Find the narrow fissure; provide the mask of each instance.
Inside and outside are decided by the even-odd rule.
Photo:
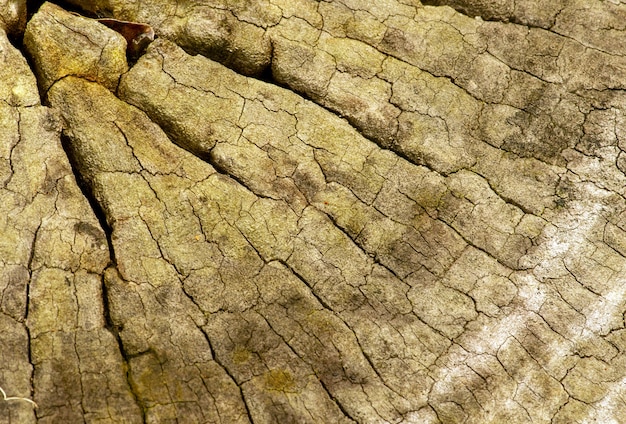
[[[112,240],[112,230],[108,223],[105,213],[95,196],[89,184],[84,179],[78,168],[78,162],[71,147],[71,142],[67,134],[61,133],[61,144],[67,156],[74,176],[77,184],[82,193],[87,200],[99,223],[106,237],[110,258],[110,263],[115,267],[117,267],[117,261],[115,256],[115,252]]]
[[[140,411],[142,422],[146,423],[146,412],[144,406],[133,389],[133,385],[130,379],[130,371],[129,358],[124,348],[123,343],[119,334],[120,329],[114,323],[111,317],[109,303],[108,290],[105,281],[105,273],[106,269],[111,268],[117,269],[117,261],[115,255],[115,251],[112,240],[112,230],[109,225],[104,211],[98,202],[90,186],[84,179],[78,168],[77,161],[70,144],[72,142],[67,135],[61,132],[61,145],[67,156],[77,185],[88,202],[102,229],[106,237],[109,254],[109,263],[102,273],[101,282],[102,302],[105,328],[112,334],[117,343],[120,354],[123,360],[125,369],[124,371],[129,390],[134,400]]]
[[[129,360],[131,359],[127,354],[124,348],[123,343],[119,334],[120,328],[113,323],[110,313],[108,290],[106,286],[104,272],[103,272],[101,284],[103,307],[103,312],[105,323],[105,327],[114,337],[118,345],[118,348],[124,362],[125,367],[124,372],[130,393],[139,409],[141,414],[142,423],[146,424],[146,411],[142,401],[139,398],[135,392],[134,387],[131,381]]]
[[[27,350],[28,360],[31,365],[32,369],[30,380],[30,397],[34,402],[35,396],[35,392],[34,377],[35,367],[32,354],[32,338],[30,329],[28,325],[28,320],[30,308],[30,291],[33,275],[32,264],[34,259],[36,242],[41,225],[41,223],[37,228],[34,234],[29,258],[27,266],[27,270],[29,278],[26,287],[26,296],[24,318],[24,327],[27,334],[28,341]],[[36,410],[34,412],[36,416]]]
[[[251,411],[248,404],[247,400],[243,392],[241,385],[238,383],[236,378],[224,364],[222,364],[218,357],[208,334],[204,328],[198,327],[204,336],[211,351],[213,359],[224,371],[229,377],[233,382],[239,391],[241,399],[247,414],[250,424],[255,422],[252,417]]]
[[[335,396],[331,393],[329,389],[322,379],[317,378],[324,390],[325,390],[329,397],[337,407],[344,415],[345,417],[349,419],[353,422],[358,422],[346,409],[342,403],[337,400]]]
[[[355,418],[347,410],[337,398],[333,394],[324,382],[324,378],[321,377],[316,369],[314,361],[307,360],[305,356],[299,354],[294,346],[290,343],[292,340],[288,340],[272,326],[272,324],[264,314],[257,312],[261,316],[268,326],[283,342],[291,352],[305,364],[308,365],[320,384],[330,399],[346,417],[355,422]],[[347,326],[347,323],[340,318],[345,325]]]

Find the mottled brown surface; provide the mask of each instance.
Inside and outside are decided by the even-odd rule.
[[[158,37],[135,62],[128,63],[124,37],[94,20],[46,2],[29,21],[20,53],[0,30],[0,384],[12,399],[0,400],[0,422],[19,423],[617,423],[626,421],[626,95],[626,6],[616,1],[419,1],[367,0],[70,1],[85,15],[151,24]],[[6,32],[18,33],[25,12],[8,4],[0,11]]]

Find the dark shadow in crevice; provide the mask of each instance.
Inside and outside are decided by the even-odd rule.
[[[99,223],[106,237],[110,258],[110,262],[113,266],[117,266],[117,261],[115,255],[114,247],[112,241],[112,230],[109,224],[104,211],[94,195],[91,185],[84,179],[77,166],[78,162],[71,146],[71,141],[69,137],[62,132],[61,135],[61,144],[67,156],[77,184],[84,196],[87,200]]]
[[[43,89],[41,84],[41,80],[37,76],[36,67],[34,62],[23,43],[23,33],[18,40],[12,41],[12,44],[19,50],[26,61],[31,72],[32,72],[36,79],[38,92],[41,104],[44,105],[46,101],[46,93]]]
[[[115,324],[112,320],[110,310],[108,288],[105,281],[106,277],[106,269],[102,276],[102,280],[101,284],[103,307],[103,312],[105,328],[113,334],[116,339],[120,353],[127,362],[128,358],[126,356],[125,352],[121,338],[119,334],[123,329],[123,327]]]
[[[84,10],[70,1],[58,0],[54,0],[49,3],[53,3],[67,11],[78,13],[85,16],[94,18],[99,17],[94,15],[90,12]],[[44,0],[27,0],[27,21],[31,19],[31,18],[46,1]]]
[[[38,10],[45,1],[43,0],[27,0],[26,5],[27,3],[27,20],[28,22],[31,18]]]
[[[264,68],[262,72],[258,75],[253,78],[255,78],[259,80],[270,84],[283,86],[284,85],[279,84],[274,77],[271,64],[268,65],[268,66]]]

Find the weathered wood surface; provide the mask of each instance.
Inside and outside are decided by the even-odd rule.
[[[73,13],[47,2],[29,18],[22,43],[4,34],[21,34],[26,20],[25,2],[7,1],[0,8],[0,157],[0,384],[7,396],[34,400],[0,399],[0,423],[614,423],[626,421],[626,4],[615,1],[366,0],[70,1]],[[128,62],[125,37],[95,20],[97,16],[150,25],[158,37],[137,60]]]

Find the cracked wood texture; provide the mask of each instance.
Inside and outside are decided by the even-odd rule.
[[[8,1],[0,5],[0,383],[10,399],[0,399],[0,423],[626,423],[626,5],[616,0],[424,0],[241,0],[65,1],[65,8],[47,2],[26,14],[26,1]],[[149,24],[158,36],[139,57],[127,52],[128,31],[121,34],[97,22],[96,16]]]

